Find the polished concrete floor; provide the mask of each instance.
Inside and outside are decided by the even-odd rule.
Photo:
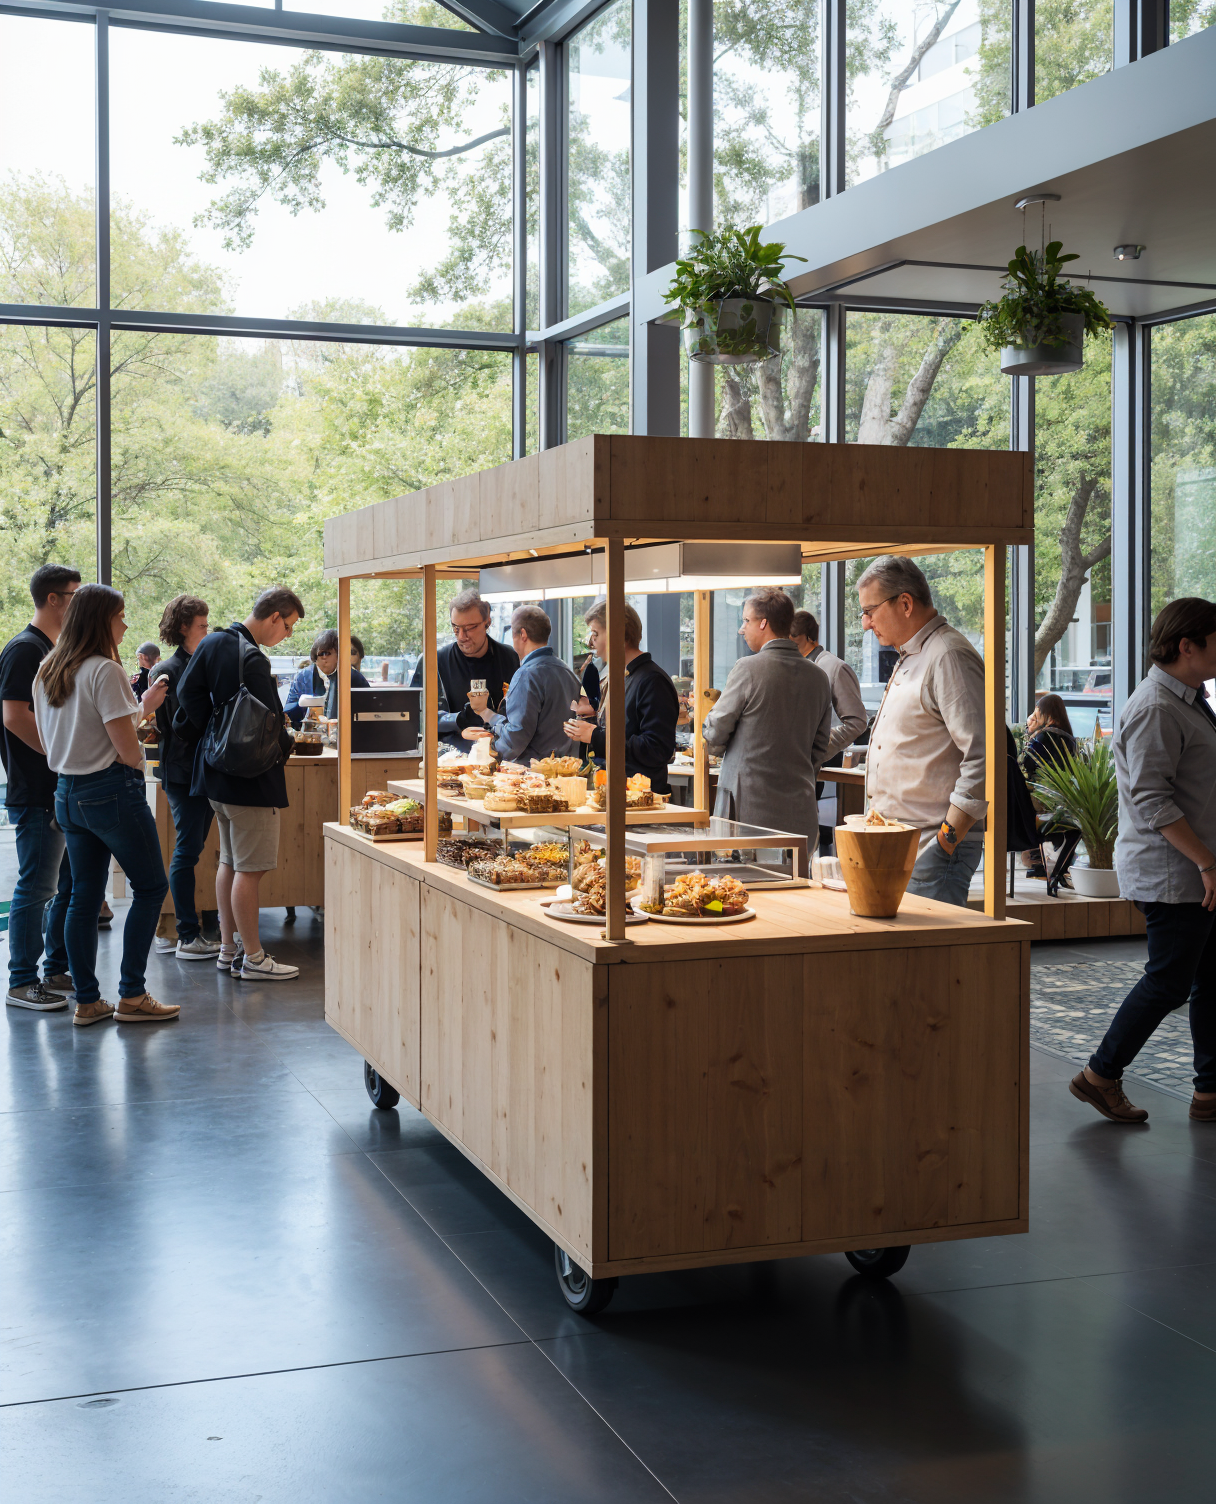
[[[304,910],[294,930],[268,915],[270,949],[305,968],[299,985],[250,988],[203,966],[154,961],[153,991],[184,1003],[176,1026],[74,1030],[66,1016],[7,1011],[0,1037],[0,1330],[0,1496],[14,1504],[255,1504],[376,1500],[490,1504],[638,1500],[963,1504],[1100,1499],[1108,1504],[1210,1499],[1216,1462],[1216,1128],[1188,1124],[1182,1101],[1136,1086],[1153,1119],[1146,1130],[1110,1126],[1066,1094],[1067,1063],[1034,1054],[1032,1230],[1027,1236],[920,1247],[890,1284],[863,1282],[839,1256],[634,1279],[594,1321],[566,1313],[554,1283],[551,1245],[412,1110],[377,1114],[363,1092],[360,1061],[322,1022],[320,925]],[[112,989],[118,937],[103,938],[103,971]],[[1041,947],[1036,965],[1069,961],[1066,948]]]

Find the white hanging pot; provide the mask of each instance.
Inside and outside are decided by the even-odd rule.
[[[719,300],[685,310],[684,339],[689,358],[695,361],[719,365],[742,365],[759,363],[780,353],[780,325],[781,305],[764,298],[735,298]]]
[[[1083,896],[1095,898],[1117,898],[1121,895],[1117,870],[1101,869],[1079,864],[1071,868],[1070,874],[1072,878],[1074,891]]]
[[[1066,374],[1081,370],[1083,362],[1084,314],[1071,314],[1062,316],[1061,322],[1068,335],[1068,344],[1061,346],[1038,344],[1026,347],[1006,346],[1001,351],[1001,368],[1002,374],[1028,376]]]

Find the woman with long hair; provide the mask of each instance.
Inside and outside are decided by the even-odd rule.
[[[155,712],[167,692],[163,679],[152,684],[138,703],[118,656],[118,647],[126,631],[123,594],[103,584],[83,585],[72,598],[56,646],[43,661],[34,684],[34,716],[51,767],[58,775],[54,814],[65,834],[74,884],[65,927],[65,942],[76,995],[75,1024],[88,1025],[116,1016],[119,1021],[159,1021],[177,1017],[179,1006],[161,1004],[146,993],[145,971],[161,905],[168,887],[154,820],[145,793],[143,755],[136,732],[137,721]],[[132,903],[124,928],[118,1009],[101,999],[96,972],[97,924],[112,856],[117,859],[130,884]]]
[[[1058,694],[1048,693],[1039,697],[1026,722],[1028,736],[1022,759],[1022,766],[1028,785],[1033,785],[1044,765],[1062,763],[1062,753],[1075,754],[1077,743],[1065,703]],[[1026,851],[1022,853],[1023,864],[1028,867],[1030,877],[1045,880],[1049,874],[1041,858],[1042,844],[1036,852]],[[1041,829],[1044,843],[1059,848],[1066,833],[1062,828],[1049,825]],[[1043,806],[1035,797],[1031,786],[1031,795],[1037,811],[1042,812]]]

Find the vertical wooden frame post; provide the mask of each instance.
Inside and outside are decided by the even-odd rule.
[[[350,577],[341,577],[338,581],[338,694],[339,824],[349,825],[352,798],[351,755],[352,729],[351,680],[349,669],[351,658]]]
[[[607,896],[604,938],[610,941],[624,941],[627,908],[625,835],[626,821],[624,621],[624,547],[621,539],[609,539],[606,550],[606,586],[608,653],[608,696],[606,720],[606,776]]]
[[[438,728],[438,709],[439,687],[437,664],[436,576],[435,565],[423,565],[424,727],[423,753],[424,765],[424,861],[431,863],[437,860],[438,818],[437,795],[437,764],[439,753]]]
[[[694,665],[692,707],[694,763],[692,803],[695,808],[709,811],[709,770],[708,755],[701,728],[710,707],[709,699],[712,643],[710,633],[710,592],[697,590],[693,595],[694,623]]]
[[[987,827],[984,842],[984,912],[991,918],[1002,921],[1006,916],[1005,873],[1007,831],[1007,742],[1005,708],[1006,689],[1005,658],[1006,636],[1006,550],[1004,545],[991,545],[984,549],[984,625]]]

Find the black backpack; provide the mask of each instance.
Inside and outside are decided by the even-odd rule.
[[[203,738],[203,758],[207,764],[218,771],[231,776],[253,778],[268,772],[281,761],[281,750],[279,745],[280,713],[265,706],[251,694],[244,682],[245,653],[249,646],[238,634],[230,634],[235,636],[238,648],[238,692],[227,701],[214,709]]]

